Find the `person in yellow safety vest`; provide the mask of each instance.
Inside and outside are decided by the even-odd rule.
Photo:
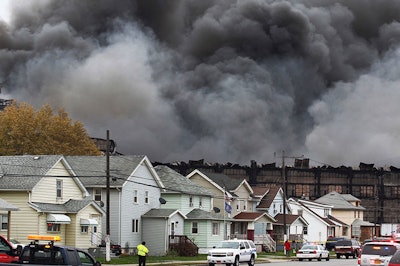
[[[139,266],[145,266],[146,264],[146,256],[149,251],[147,247],[144,245],[146,244],[144,240],[142,243],[137,246],[137,252],[139,259]]]

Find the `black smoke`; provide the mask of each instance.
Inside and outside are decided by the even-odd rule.
[[[117,144],[117,150],[126,154],[146,154],[151,160],[164,161],[198,159],[203,158],[208,161],[248,163],[253,160],[266,163],[276,160],[282,150],[289,156],[305,155],[315,161],[333,165],[354,165],[361,161],[379,164],[397,164],[400,158],[400,107],[397,103],[400,98],[399,81],[400,2],[396,0],[288,1],[158,0],[129,1],[93,0],[39,0],[18,2],[13,5],[11,23],[0,22],[0,80],[3,88],[1,97],[8,97],[27,102],[37,107],[49,102],[55,108],[62,107],[74,118],[84,123],[91,136],[104,138],[108,128]]]

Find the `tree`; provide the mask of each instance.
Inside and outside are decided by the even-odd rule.
[[[25,154],[40,155],[62,154],[63,155],[99,155],[101,154],[94,142],[89,136],[82,123],[78,121],[74,122],[70,119],[67,113],[62,109],[58,109],[58,114],[54,114],[52,108],[47,104],[43,106],[36,112],[32,106],[25,103],[18,104],[15,103],[5,108],[3,112],[0,111],[0,155],[21,155]]]

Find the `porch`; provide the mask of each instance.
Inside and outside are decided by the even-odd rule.
[[[197,246],[194,242],[185,235],[169,235],[169,250],[172,251],[176,252],[179,256],[196,256],[198,253],[199,248]]]

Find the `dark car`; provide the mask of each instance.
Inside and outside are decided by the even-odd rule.
[[[327,250],[331,251],[335,248],[336,242],[340,240],[344,240],[346,238],[344,237],[329,237],[326,242],[325,246]]]
[[[122,249],[120,245],[113,242],[110,242],[110,251],[116,255],[117,256],[121,255],[122,253]],[[100,243],[99,247],[106,247],[106,244],[104,240],[102,240],[101,245]]]
[[[361,245],[359,241],[354,239],[346,239],[344,240],[340,240],[336,242],[335,249],[336,256],[338,259],[342,257],[340,256],[345,256],[347,260],[350,256],[353,258],[355,258],[359,256],[361,249]]]

